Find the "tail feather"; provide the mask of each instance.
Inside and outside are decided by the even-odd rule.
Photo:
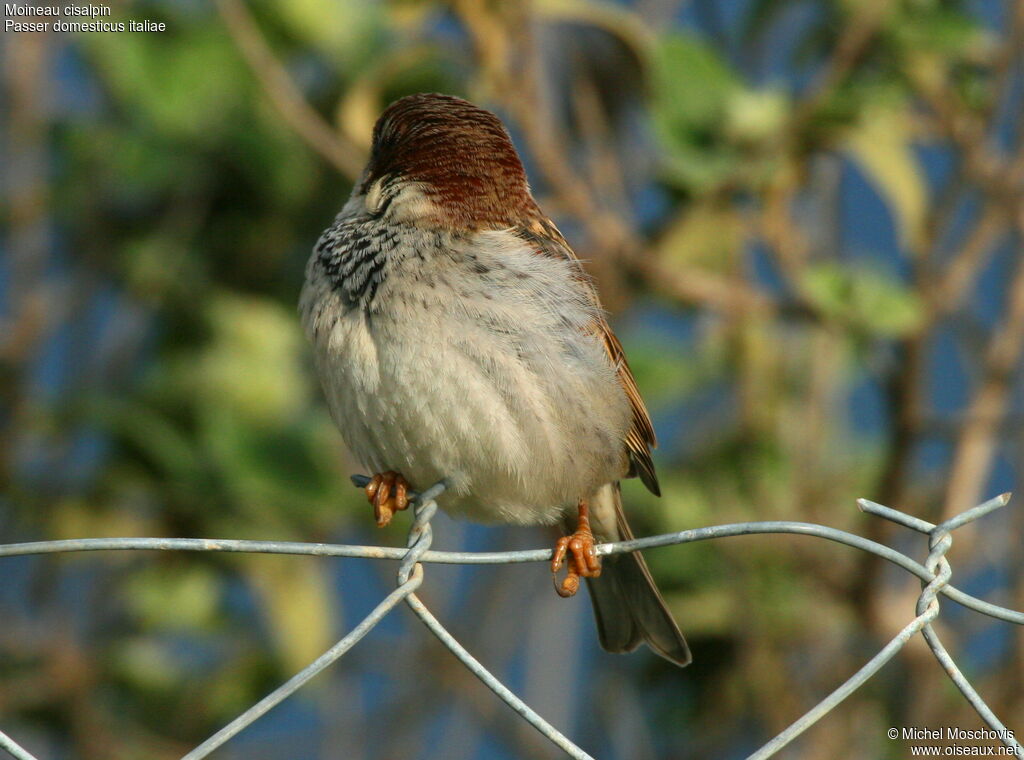
[[[645,642],[654,652],[678,666],[690,664],[692,657],[686,641],[665,605],[664,601],[650,577],[646,564],[638,553],[605,558],[601,576],[587,581],[595,616],[600,643],[606,651],[616,653],[633,651],[641,642]]]
[[[634,651],[640,643],[645,643],[657,654],[679,666],[691,663],[691,653],[685,640],[655,584],[645,561],[639,552],[604,556],[601,576],[587,581],[596,621],[600,643],[606,651],[617,653]],[[633,538],[622,509],[618,483],[602,489],[592,501],[595,535],[599,541],[629,540]]]

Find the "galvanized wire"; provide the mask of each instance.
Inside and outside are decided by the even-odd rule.
[[[10,755],[18,760],[36,760],[36,758],[18,744],[6,734],[0,731],[0,748],[6,750]]]
[[[422,583],[423,575],[422,568],[417,565],[417,572],[388,596],[348,634],[312,663],[250,708],[182,758],[182,760],[196,760],[207,757],[210,753],[268,712],[337,660],[370,631],[392,609],[405,599]]]
[[[857,503],[864,511],[886,518],[930,536],[931,551],[925,565],[927,570],[933,574],[933,579],[924,587],[917,604],[917,617],[894,637],[881,651],[836,690],[747,759],[761,760],[772,756],[816,722],[862,685],[896,654],[916,634],[921,631],[936,657],[960,690],[988,725],[1002,734],[1001,739],[1005,745],[1014,749],[1019,757],[1024,757],[1024,751],[964,677],[941,644],[930,624],[939,614],[938,594],[947,586],[952,573],[951,568],[944,555],[952,543],[952,530],[1005,505],[1009,499],[1009,494],[1002,495],[937,526],[867,500],[861,500]]]
[[[400,560],[396,588],[350,632],[316,660],[184,756],[181,760],[200,760],[231,739],[340,658],[403,600],[423,623],[474,675],[544,736],[574,759],[594,759],[541,717],[492,674],[451,635],[415,594],[425,578],[421,563],[502,564],[550,560],[551,549],[484,553],[431,551],[432,531],[430,522],[446,484],[443,480],[421,494],[410,494],[415,516],[405,549],[386,547],[208,539],[123,538],[113,539],[83,539],[0,545],[0,557],[101,550],[168,550],[246,552]],[[923,565],[897,551],[854,534],[811,523],[774,521],[721,525],[601,545],[596,550],[603,555],[740,535],[783,533],[820,537],[875,554],[919,577],[924,584],[916,609],[917,616],[853,676],[748,759],[758,760],[772,756],[824,716],[869,679],[920,631],[943,669],[989,727],[1020,758],[1024,758],[1024,750],[956,666],[931,625],[939,613],[939,595],[994,618],[1024,625],[1024,614],[977,598],[948,585],[952,572],[945,555],[952,543],[952,531],[1008,503],[1007,493],[936,525],[864,499],[857,502],[861,509],[929,536],[930,554]],[[37,760],[29,752],[0,731],[0,747],[19,760]],[[361,488],[370,480],[364,476],[353,476],[353,482]]]
[[[100,539],[70,539],[0,545],[0,557],[77,552],[123,550],[186,551],[213,551],[235,553],[263,553],[308,556],[402,560],[407,549],[395,547],[222,539],[151,538],[104,538]],[[816,524],[793,521],[762,521],[719,525],[600,545],[595,548],[599,556],[735,536],[766,534],[793,534],[822,538],[872,553],[904,569],[926,582],[933,577],[922,564],[891,548],[848,532]],[[458,564],[511,564],[546,561],[551,559],[551,549],[497,552],[427,551],[419,561],[423,563]],[[1024,625],[1024,613],[979,599],[952,586],[942,588],[943,595],[964,606],[1002,621]]]

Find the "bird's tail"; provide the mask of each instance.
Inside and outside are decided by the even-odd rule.
[[[678,626],[668,610],[640,552],[602,556],[602,571],[600,577],[587,580],[601,645],[606,651],[617,653],[633,651],[642,641],[646,643],[653,651],[676,665],[685,666],[691,662],[690,650]],[[619,484],[615,483],[603,487],[591,501],[592,526],[598,542],[633,539],[622,508]]]

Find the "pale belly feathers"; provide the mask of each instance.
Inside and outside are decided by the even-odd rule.
[[[477,520],[523,523],[553,523],[605,484],[624,476],[628,466],[623,442],[631,421],[628,403],[600,338],[588,330],[594,314],[572,262],[538,255],[509,232],[483,232],[470,239],[422,241],[411,232],[387,238],[398,253],[375,268],[373,286],[357,297],[338,286],[338,273],[353,268],[313,253],[300,306],[330,410],[350,450],[371,473],[397,470],[418,490],[446,477],[450,488],[439,501],[443,509]],[[421,246],[444,246],[445,250],[409,250]]]

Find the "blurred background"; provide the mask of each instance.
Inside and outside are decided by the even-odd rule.
[[[934,522],[1019,484],[1024,458],[1021,352],[1024,347],[1024,2],[992,0],[543,0],[521,1],[216,0],[209,2],[114,2],[112,19],[165,21],[166,33],[2,35],[3,222],[0,263],[0,542],[103,536],[213,537],[403,544],[408,515],[381,532],[347,475],[357,471],[325,411],[295,310],[307,255],[361,171],[376,114],[393,99],[418,90],[459,94],[500,113],[524,156],[536,196],[593,272],[656,423],[662,499],[629,482],[624,493],[638,535],[745,520],[807,520],[853,531],[923,557],[926,540],[857,512],[854,499],[865,496]],[[754,536],[652,550],[646,556],[694,650],[694,665],[679,671],[645,651],[615,657],[599,651],[586,599],[559,600],[544,565],[428,569],[421,596],[464,644],[543,715],[600,759],[744,757],[826,695],[913,617],[919,583],[874,557],[809,537]],[[176,759],[323,651],[394,587],[393,563],[296,557],[127,552],[0,560],[0,727],[43,759]],[[218,758],[545,758],[559,754],[481,686],[401,607],[328,672],[217,753]],[[888,726],[982,726],[919,640],[781,756],[795,758],[901,758],[909,748],[884,736]],[[944,601],[939,631],[966,673],[1009,727],[1024,731],[1024,638],[1020,630]],[[950,555],[958,587],[1024,610],[1024,507],[1019,503],[959,532]],[[491,550],[549,545],[548,532],[466,525],[438,517],[434,547]]]

